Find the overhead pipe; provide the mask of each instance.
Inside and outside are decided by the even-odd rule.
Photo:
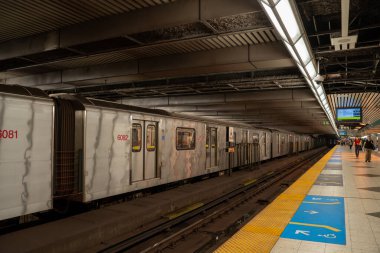
[[[341,0],[341,26],[342,32],[341,30],[342,37],[346,37],[348,36],[349,20],[349,10],[350,0]],[[345,49],[347,49],[346,47]]]

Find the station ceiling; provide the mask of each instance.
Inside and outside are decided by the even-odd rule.
[[[321,134],[334,133],[323,111],[257,0],[109,0],[105,1],[87,0],[50,1],[34,0],[15,1],[0,1],[0,83],[38,87],[50,93],[68,92],[103,99],[227,121],[304,133]],[[325,77],[324,85],[332,112],[341,97],[354,97],[359,104],[367,97],[376,97],[365,104],[373,107],[366,118],[369,124],[379,119],[379,75],[378,66],[380,55],[380,0],[351,0],[349,32],[359,35],[356,49],[337,51],[331,46],[330,37],[340,33],[341,19],[340,0],[298,0],[297,5],[314,54],[320,63],[320,74]]]

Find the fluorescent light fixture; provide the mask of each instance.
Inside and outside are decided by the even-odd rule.
[[[322,84],[317,84],[314,80],[317,74],[315,62],[305,31],[296,6],[295,0],[261,0],[260,2],[267,15],[271,21],[276,30],[280,35],[285,45],[307,82],[328,119],[336,134],[338,133],[334,118],[329,106],[325,92]]]
[[[301,65],[297,63],[298,67],[303,75],[306,77],[307,77],[307,75],[304,69]]]
[[[298,53],[304,65],[306,65],[311,59],[311,57],[307,48],[305,41],[303,37],[302,37],[296,42],[295,46],[296,50]]]
[[[318,89],[317,87],[317,92],[319,95],[320,98],[321,96],[324,92],[323,93],[323,89],[324,88],[320,87]]]
[[[316,89],[317,88],[321,85],[317,83],[313,80],[312,83],[313,81],[313,85]]]
[[[313,87],[312,82],[308,79],[306,79],[307,82],[313,92],[315,93],[314,89],[315,90]]]
[[[301,32],[293,10],[290,4],[289,0],[281,0],[276,6],[275,8],[277,11],[282,21],[284,26],[287,30],[288,33],[293,43],[301,36]]]
[[[288,43],[289,42],[284,41],[285,44],[288,50],[291,54],[292,58],[298,63],[296,64],[300,64],[300,63],[296,54],[294,50]],[[303,68],[299,66],[300,70],[302,68],[303,70]]]
[[[316,75],[316,73],[317,75],[316,70],[314,66],[313,61],[310,61],[306,66],[306,71],[309,75],[309,76],[312,80]]]
[[[268,5],[264,4],[261,6],[263,6],[266,12],[276,29],[276,30],[280,35],[283,39],[283,40],[287,41],[286,35],[285,34],[282,28],[277,19],[272,10]]]
[[[311,89],[315,96],[316,97],[318,97],[318,95],[315,90],[316,89]]]

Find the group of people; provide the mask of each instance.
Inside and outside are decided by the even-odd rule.
[[[353,145],[355,146],[355,154],[357,159],[359,156],[359,152],[362,150],[364,150],[366,154],[365,157],[365,162],[371,162],[371,154],[374,149],[375,151],[375,146],[372,140],[368,139],[362,139],[362,140],[359,138],[357,136],[353,142],[352,139],[348,139],[348,144],[351,150]]]

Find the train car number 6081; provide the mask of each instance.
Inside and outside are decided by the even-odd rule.
[[[18,137],[18,131],[16,130],[7,130],[3,129],[5,130],[0,130],[0,139],[17,139]]]

